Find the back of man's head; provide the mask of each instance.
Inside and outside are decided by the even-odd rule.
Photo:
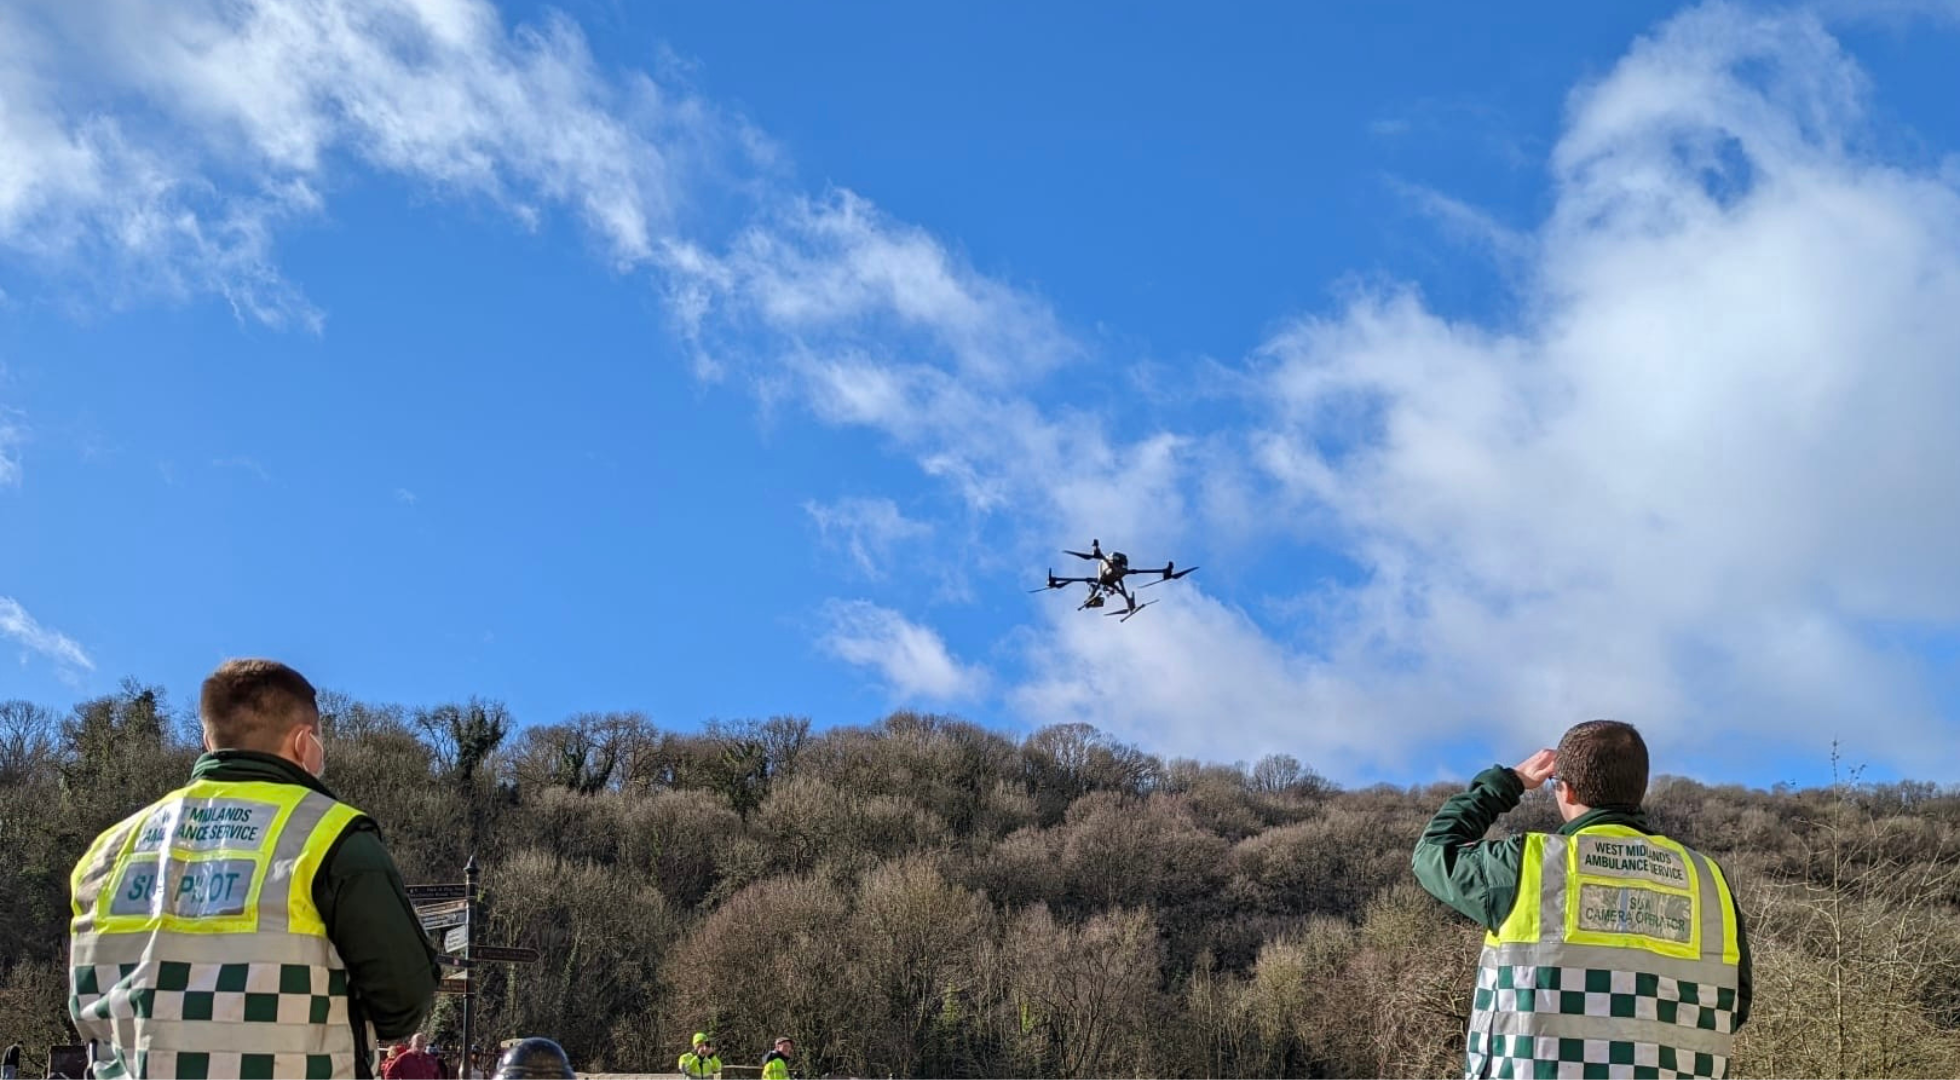
[[[224,662],[203,682],[200,701],[200,715],[208,748],[215,750],[236,749],[276,753],[294,726],[319,722],[315,688],[293,668],[276,661],[261,659],[235,659]]]
[[[1638,807],[1643,800],[1648,780],[1649,758],[1644,741],[1633,725],[1613,720],[1595,720],[1576,725],[1565,733],[1557,749],[1556,769],[1558,777],[1568,785],[1572,800],[1589,807],[1617,806]]]

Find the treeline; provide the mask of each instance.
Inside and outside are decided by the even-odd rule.
[[[956,719],[900,711],[871,726],[814,731],[800,718],[710,724],[696,732],[662,731],[637,714],[588,715],[523,729],[494,701],[409,709],[326,695],[328,784],[379,821],[410,882],[454,881],[473,852],[483,870],[491,941],[540,948],[542,963],[482,970],[482,1039],[543,1033],[560,1040],[583,1070],[670,1070],[693,1030],[712,1030],[730,1063],[755,1063],[777,1033],[796,1037],[802,1073],[868,1076],[1384,1076],[1457,1074],[1480,931],[1423,894],[1407,869],[1414,837],[1455,784],[1342,790],[1283,754],[1246,766],[1159,759],[1078,724],[1046,728],[1018,741]],[[1960,790],[1917,783],[1765,791],[1658,778],[1648,804],[1659,826],[1724,861],[1752,926],[1757,990],[1753,1019],[1738,1041],[1737,1074],[1748,1076],[1960,1076]],[[196,721],[154,688],[133,684],[63,712],[15,700],[0,705],[0,1042],[25,1042],[31,1066],[46,1045],[65,1041],[67,875],[88,841],[109,824],[179,784],[197,753]],[[1554,828],[1550,801],[1536,794],[1497,829]],[[458,999],[442,997],[431,1026],[435,1042],[459,1041]]]

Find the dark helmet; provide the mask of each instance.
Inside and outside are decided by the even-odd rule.
[[[555,1041],[540,1037],[531,1037],[523,1040],[505,1052],[494,1075],[501,1080],[556,1080],[573,1078],[575,1074],[564,1050]]]

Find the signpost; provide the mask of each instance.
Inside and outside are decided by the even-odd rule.
[[[471,899],[465,883],[441,883],[437,884],[413,885],[407,886],[407,892],[413,904],[419,908],[433,902]]]
[[[538,950],[526,947],[477,945],[473,939],[478,916],[479,870],[473,853],[464,868],[464,882],[407,886],[407,891],[425,932],[433,934],[442,930],[439,965],[462,969],[443,978],[437,992],[462,996],[462,1039],[465,1068],[474,1060],[474,983],[469,974],[476,965],[486,963],[532,963],[541,959]]]
[[[476,946],[472,945],[466,954],[470,960],[477,962],[496,962],[529,963],[536,962],[539,958],[539,952],[532,948],[500,946]]]
[[[424,932],[463,926],[468,922],[470,901],[459,901],[452,905],[446,904],[439,908],[420,909],[418,913]]]

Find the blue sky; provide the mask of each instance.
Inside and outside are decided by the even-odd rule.
[[[1079,719],[1162,753],[1228,761],[1288,750],[1343,782],[1422,781],[1520,757],[1577,720],[1612,714],[1644,727],[1663,771],[1761,784],[1823,777],[1834,737],[1874,775],[1959,780],[1960,476],[1960,147],[1955,6],[1523,6],[1494,13],[1438,4],[1171,6],[489,4],[465,0],[323,3],[0,2],[0,389],[0,693],[61,705],[133,675],[188,696],[223,656],[272,654],[357,697],[422,704],[486,694],[536,723],[587,710],[642,709],[663,726],[784,713],[858,724],[902,705],[957,713],[1008,730]],[[1123,626],[1027,590],[1093,536],[1141,561],[1204,565]]]

